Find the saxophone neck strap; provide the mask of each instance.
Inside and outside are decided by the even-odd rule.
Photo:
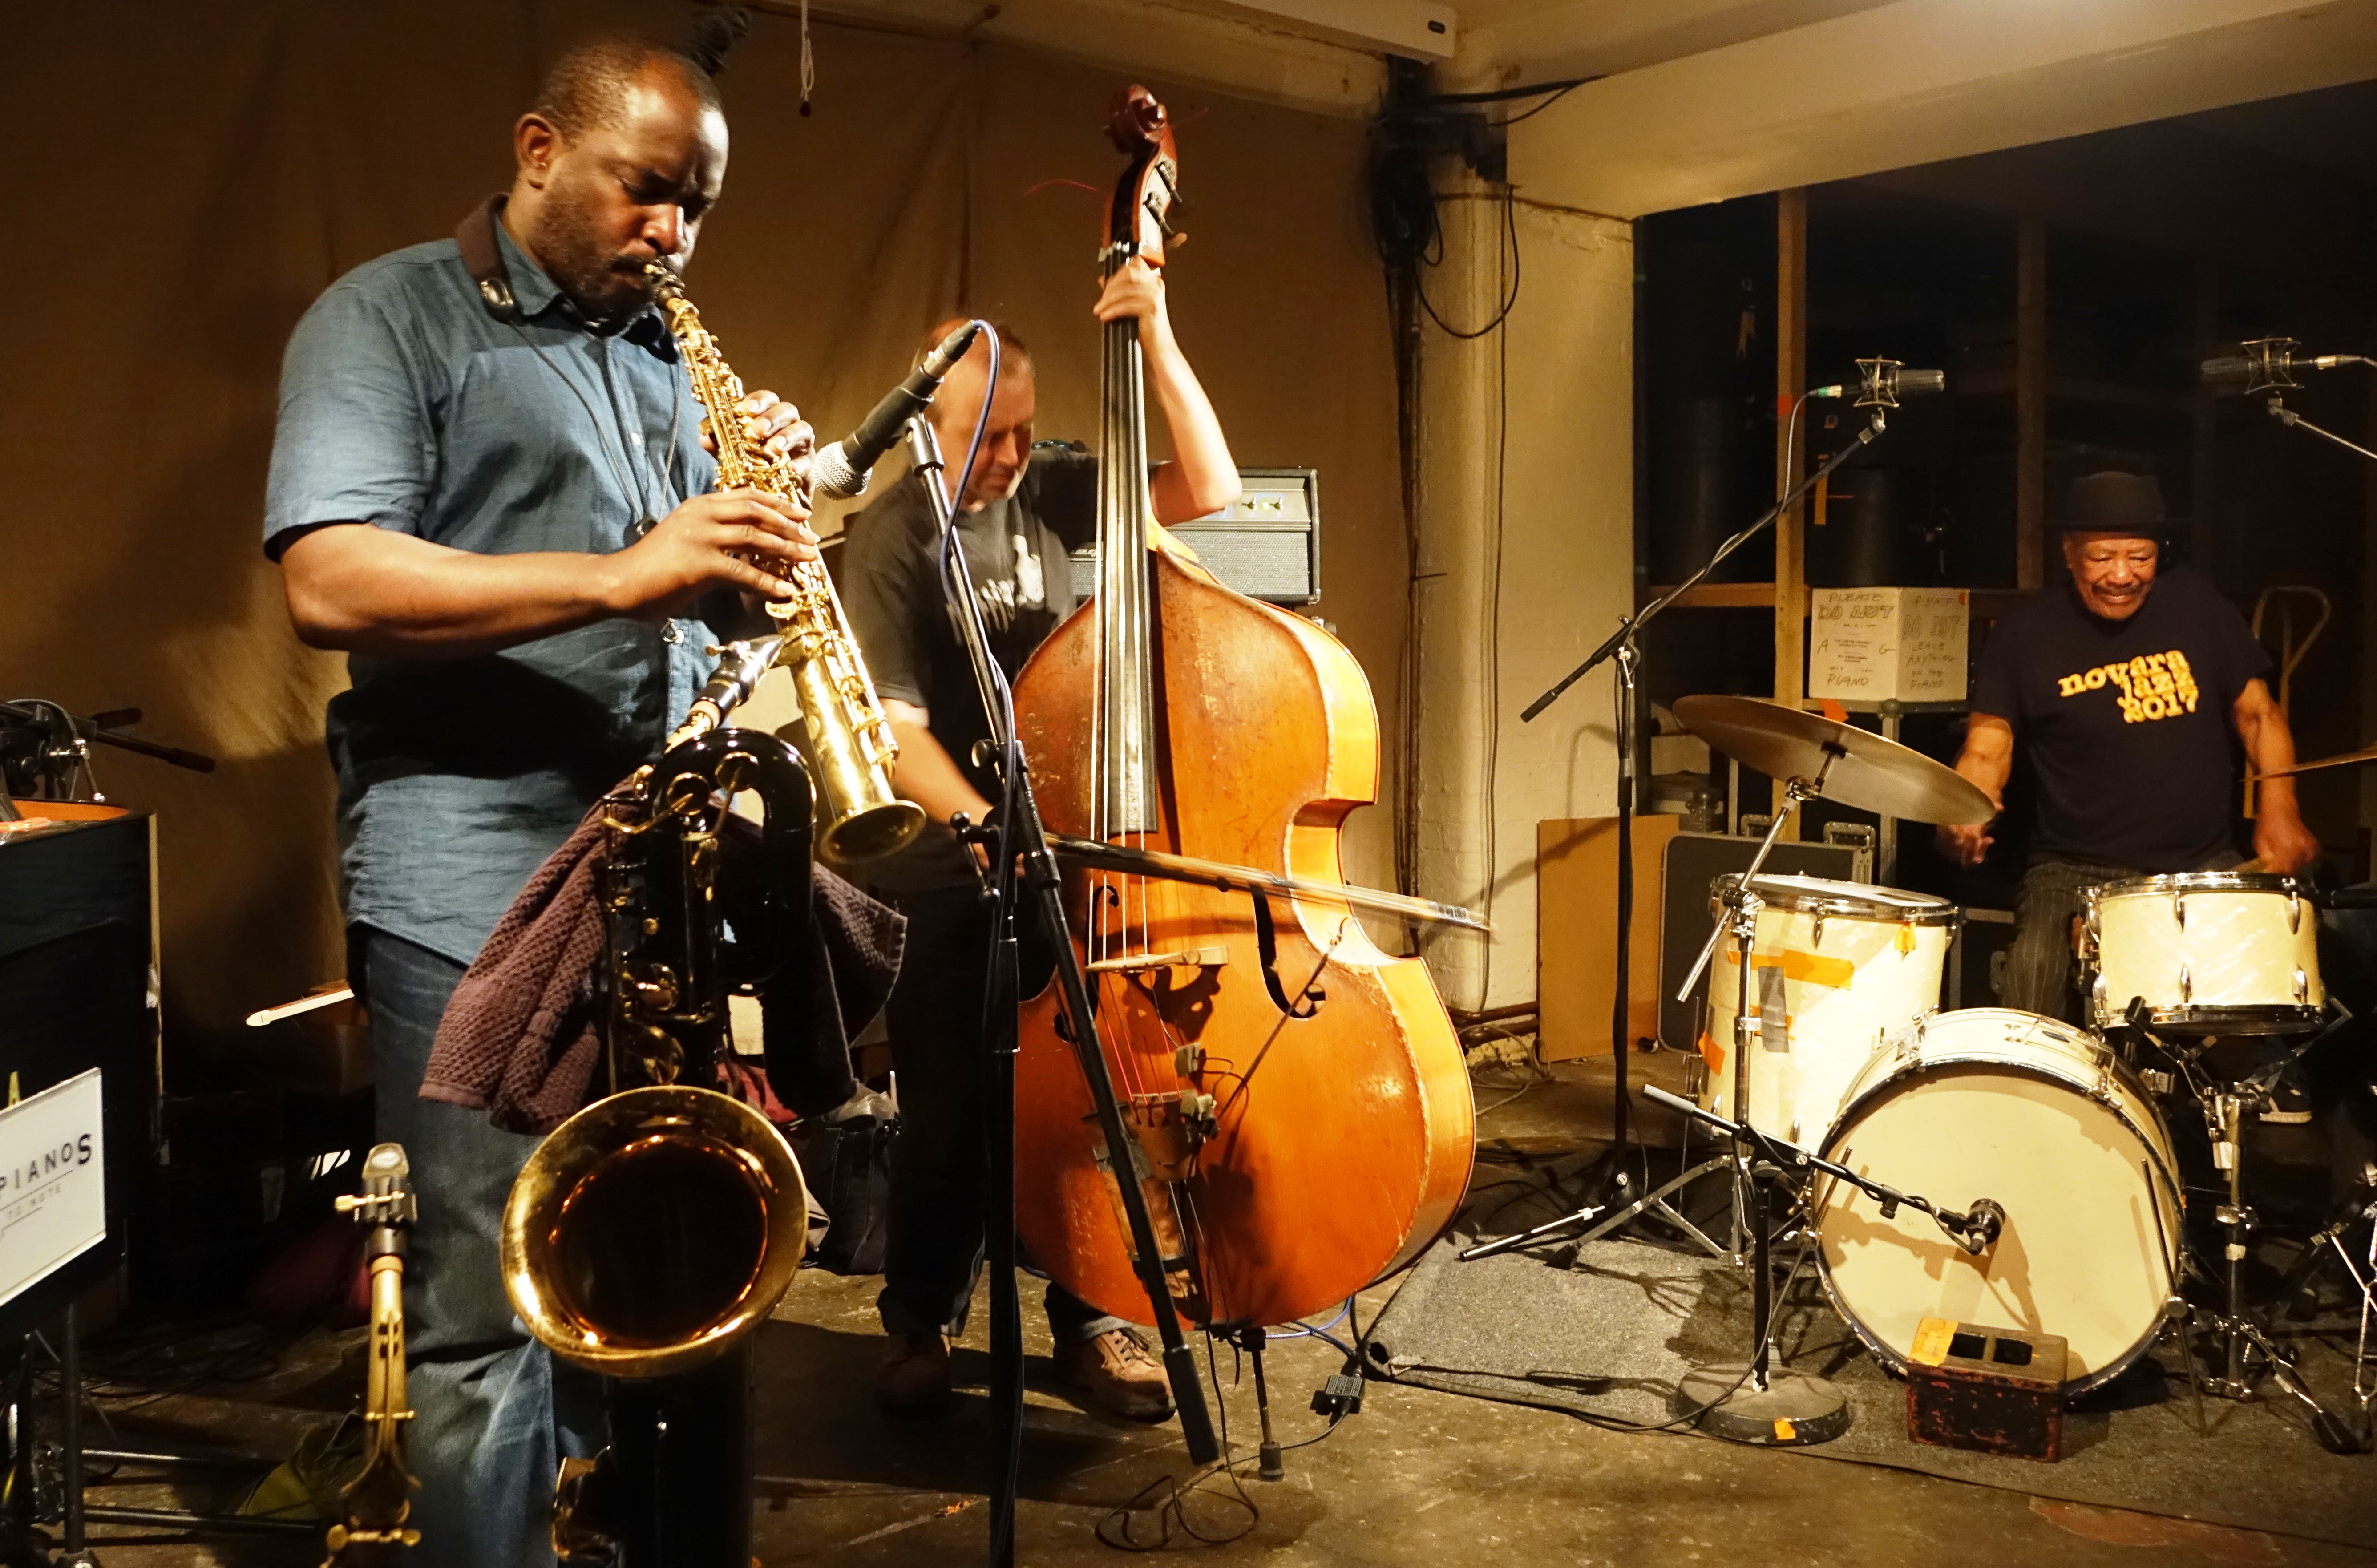
[[[500,322],[517,323],[522,316],[498,244],[496,227],[508,197],[505,192],[489,195],[463,219],[454,233],[461,258],[476,287],[483,305],[492,317]]]

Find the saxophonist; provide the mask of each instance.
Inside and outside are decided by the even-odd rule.
[[[329,703],[327,742],[335,769],[351,977],[372,1016],[381,1137],[405,1145],[418,1182],[419,1215],[406,1297],[415,1408],[409,1452],[424,1485],[414,1519],[447,1568],[551,1563],[546,1514],[556,1463],[601,1447],[599,1393],[519,1330],[499,1274],[496,1236],[507,1191],[538,1139],[496,1131],[480,1113],[416,1098],[436,1026],[457,981],[528,878],[608,787],[653,753],[710,673],[706,650],[748,607],[737,595],[781,595],[789,565],[816,557],[802,506],[749,493],[709,494],[715,474],[672,337],[654,312],[647,263],[684,268],[727,170],[728,133],[712,77],[724,39],[687,54],[637,40],[598,39],[563,54],[513,130],[516,179],[448,239],[378,257],[336,281],[305,315],[287,348],[263,534],[302,640],[349,653],[352,687]],[[805,454],[812,436],[794,407],[763,391],[743,401],[747,436],[785,454]]]

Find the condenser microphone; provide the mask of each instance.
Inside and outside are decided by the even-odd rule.
[[[969,321],[951,332],[903,382],[888,393],[848,436],[819,450],[811,467],[813,488],[823,495],[848,499],[865,492],[872,467],[895,443],[907,421],[928,406],[946,375],[967,351],[981,329],[980,321]]]
[[[1896,407],[1902,398],[1942,393],[1945,389],[1945,372],[1938,369],[1905,369],[1901,362],[1886,359],[1861,359],[1857,361],[1860,374],[1860,382],[1833,384],[1810,389],[1808,398],[1839,399],[1855,397],[1857,407]]]
[[[2288,389],[2299,386],[2293,374],[2298,369],[2327,370],[2346,365],[2372,363],[2363,356],[2351,354],[2298,355],[2299,340],[2275,337],[2240,341],[2241,355],[2209,358],[2200,363],[2201,377],[2206,383],[2228,390],[2240,387],[2249,395],[2270,389]]]

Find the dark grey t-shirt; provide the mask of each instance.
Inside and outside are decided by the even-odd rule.
[[[699,416],[666,329],[649,310],[608,336],[591,330],[545,275],[499,228],[499,244],[525,318],[517,329],[489,317],[451,239],[416,246],[371,260],[339,280],[305,312],[286,349],[264,525],[266,553],[276,558],[302,533],[329,522],[362,522],[473,553],[614,552],[632,542],[639,517],[658,517],[713,484],[715,466],[699,444]],[[598,796],[652,753],[708,676],[712,633],[701,619],[659,625],[613,619],[472,660],[429,661],[352,654],[352,688],[330,701],[326,737],[338,777],[345,915],[467,964],[534,869],[562,842]]]
[[[972,748],[987,732],[970,663],[947,609],[938,563],[938,542],[923,481],[912,473],[850,521],[838,589],[879,695],[927,709],[932,732],[986,796],[996,796],[992,775],[973,766]],[[1037,446],[1014,496],[959,518],[960,535],[989,630],[993,653],[1009,679],[1074,607],[1067,556],[1094,539],[1097,465],[1093,454],[1053,442]]]

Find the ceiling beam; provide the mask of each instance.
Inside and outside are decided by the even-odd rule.
[[[1021,45],[1125,74],[1151,74],[1260,102],[1349,117],[1370,114],[1383,97],[1387,66],[1376,45],[1363,49],[1332,36],[1318,23],[1256,16],[1254,11],[1286,7],[1231,6],[1225,13],[1221,0],[813,0],[812,12],[821,17],[935,37],[989,40]],[[800,0],[754,0],[771,14],[798,14]],[[1451,8],[1414,2],[1413,14]]]
[[[1528,7],[1480,6],[1471,13],[1451,73],[1463,87],[1506,80],[1535,80],[1616,75],[1886,4],[1892,0],[1559,0]]]
[[[1429,62],[1451,58],[1459,44],[1454,6],[1436,0],[1210,0],[1222,9],[1294,27],[1352,46]]]
[[[1511,176],[1535,200],[1622,217],[1970,155],[2377,77],[2377,0],[1900,0],[1590,83],[1511,131]]]

